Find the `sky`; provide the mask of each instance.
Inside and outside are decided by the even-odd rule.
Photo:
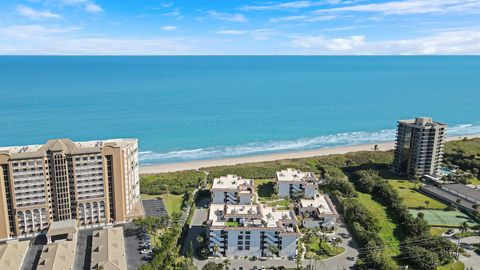
[[[269,1],[205,0],[176,0],[169,1],[147,0],[0,0],[0,55],[7,55],[405,55],[480,54],[480,0],[377,0]]]

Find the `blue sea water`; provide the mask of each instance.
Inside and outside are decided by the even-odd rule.
[[[426,115],[450,125],[450,135],[463,135],[480,132],[480,57],[442,56],[387,56],[383,57],[355,56],[332,57],[278,56],[106,57],[50,57],[4,56],[0,59],[0,146],[44,143],[47,139],[67,137],[76,140],[86,140],[122,137],[136,137],[140,139],[141,165],[288,151],[393,140],[396,120]]]

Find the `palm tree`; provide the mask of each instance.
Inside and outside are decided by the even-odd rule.
[[[428,208],[428,207],[430,203],[430,201],[428,200],[426,200],[425,203],[427,210]]]
[[[462,224],[461,222],[459,229],[460,233],[464,233],[468,231],[469,226],[467,222],[463,222]],[[459,259],[459,253],[460,247],[459,249],[460,241],[461,237],[459,235],[457,245],[457,259]]]
[[[328,237],[324,234],[322,233],[319,237],[319,242],[320,248],[322,243],[322,242],[326,242],[328,239]]]
[[[217,256],[217,254],[219,250],[219,247],[216,243],[213,247],[214,256]]]
[[[268,251],[272,253],[272,255],[277,255],[279,251],[279,248],[278,247],[273,245],[269,245],[267,248]]]
[[[204,238],[200,233],[199,235],[197,235],[196,239],[199,244],[203,244]]]
[[[227,269],[228,270],[231,265],[231,262],[229,258],[228,258],[223,262],[225,269]]]
[[[457,208],[459,208],[462,202],[462,200],[461,199],[457,199],[456,202],[457,204]]]
[[[337,237],[337,238],[334,239],[332,243],[333,249],[334,247],[334,253],[336,249],[336,248],[339,244],[343,242],[343,241],[342,239]]]
[[[460,226],[460,228],[459,228],[461,233],[463,233],[467,231],[468,231],[469,227],[468,223],[467,222],[463,222]]]

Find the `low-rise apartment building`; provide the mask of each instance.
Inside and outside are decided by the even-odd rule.
[[[275,256],[287,258],[295,258],[297,254],[297,246],[300,235],[295,214],[289,210],[281,210],[261,204],[251,205],[240,205],[212,204],[210,207],[207,228],[210,252],[215,256],[244,257],[264,257]]]
[[[308,228],[315,228],[320,227],[334,229],[336,225],[338,214],[335,208],[330,199],[327,195],[317,193],[314,198],[310,199],[301,199],[298,205],[298,211],[302,218],[302,223],[303,227]]]
[[[33,235],[46,229],[51,222],[72,219],[78,220],[80,225],[87,226],[126,221],[134,217],[143,215],[143,209],[141,205],[138,168],[138,143],[136,139],[119,139],[99,141],[79,142],[74,142],[68,139],[49,140],[45,145],[35,145],[12,147],[0,147],[0,239],[18,236]]]
[[[314,198],[316,193],[316,189],[318,184],[318,180],[313,172],[303,172],[296,169],[289,168],[287,169],[276,172],[276,180],[278,191],[278,196],[290,198],[297,197]]]
[[[218,178],[214,178],[211,190],[212,198],[212,203],[217,204],[249,204],[253,203],[254,197],[254,179],[245,179],[235,175],[227,175]]]
[[[3,244],[0,244],[0,269],[21,269],[27,253],[30,243],[30,241],[18,241],[18,239],[10,240]]]
[[[94,270],[105,269],[127,270],[127,264],[126,260],[124,236],[122,227],[106,227],[103,229],[94,231],[92,236],[91,261],[90,269]]]

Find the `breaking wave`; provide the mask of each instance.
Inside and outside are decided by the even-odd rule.
[[[229,157],[236,157],[263,154],[304,150],[332,147],[345,146],[375,143],[390,141],[394,140],[395,136],[395,129],[390,129],[373,132],[355,132],[341,133],[333,135],[328,135],[290,140],[275,141],[253,142],[245,144],[233,146],[215,146],[211,147],[164,152],[144,151],[139,153],[140,162],[142,166],[156,164],[187,161],[213,159]],[[475,124],[464,124],[450,127],[448,131],[448,136],[460,136],[480,133],[480,123]]]

